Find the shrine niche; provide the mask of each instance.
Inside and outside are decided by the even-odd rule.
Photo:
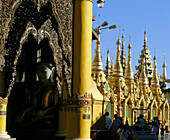
[[[57,129],[57,110],[60,105],[62,105],[63,97],[63,83],[66,87],[67,93],[65,93],[67,97],[71,96],[72,49],[72,0],[44,0],[46,1],[38,0],[39,1],[31,0],[19,0],[12,2],[10,0],[2,2],[2,8],[7,10],[2,14],[3,18],[2,22],[4,27],[1,33],[1,46],[0,51],[1,63],[0,70],[5,72],[5,84],[3,97],[9,97],[8,110],[8,118],[7,129],[10,135],[17,138],[19,133],[27,133],[24,131],[31,132],[31,128],[36,128],[32,130],[43,133],[48,129],[47,135],[52,133],[54,134]]]

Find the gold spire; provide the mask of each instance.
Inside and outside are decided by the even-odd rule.
[[[122,37],[122,48],[125,49],[124,46],[125,46],[124,43],[124,37],[125,37],[123,32]]]
[[[92,64],[92,73],[95,71],[97,71],[97,73],[103,72],[103,64],[100,51],[100,33],[101,33],[99,29],[98,34],[98,40],[96,41],[96,45],[95,54]]]
[[[121,46],[119,46],[121,43],[120,37],[119,37],[116,43],[119,47]],[[119,50],[119,56],[120,54],[120,49]]]
[[[125,79],[126,81],[130,80],[134,80],[134,75],[132,70],[131,61],[131,49],[132,47],[130,43],[129,42],[128,49],[129,47],[128,56],[128,61],[127,66],[125,72]]]
[[[142,58],[143,56],[142,67],[142,68],[139,79],[139,85],[148,85],[148,79],[145,72],[145,65],[144,60],[145,62],[144,58],[145,58],[143,54]]]
[[[119,37],[116,43],[117,43],[117,53],[116,60],[113,71],[113,76],[118,76],[121,77],[119,76],[123,77],[123,71],[120,61],[120,46],[121,42]]]
[[[110,68],[110,58],[109,54],[109,50],[108,48],[107,55],[107,62],[106,62],[108,67]]]
[[[110,62],[109,49],[108,49],[107,53],[107,57],[105,71],[106,77],[107,79],[110,75]]]
[[[111,58],[111,69],[113,72],[113,55]]]
[[[143,60],[142,59],[146,60],[144,61],[145,67],[145,71],[146,75],[149,80],[149,83],[152,78],[153,73],[153,69],[151,57],[150,52],[147,45],[146,31],[145,29],[144,35],[145,33],[144,37],[145,35],[144,39],[144,43],[143,47],[144,47],[141,52],[142,54],[141,56],[140,54],[140,59],[142,60],[137,61],[141,64],[135,68],[137,69],[135,70],[138,70],[137,74],[138,78],[140,75],[140,73],[142,70],[141,71],[142,67],[142,62]]]
[[[147,39],[146,35],[146,31],[145,29],[144,36],[144,49],[148,48],[147,47]]]
[[[167,66],[165,60],[165,53],[164,55],[164,62],[162,68],[163,66],[163,73],[162,77],[165,81],[166,77],[166,68]]]
[[[113,74],[113,55],[111,58],[111,65],[110,72],[110,76],[114,75]]]
[[[151,85],[157,85],[158,87],[159,83],[159,80],[157,74],[157,66],[156,61],[157,59],[155,55],[154,57],[154,65],[153,76],[151,80]]]
[[[122,37],[122,43],[121,54],[120,59],[121,57],[121,63],[123,70],[123,76],[125,74],[126,64],[126,57],[124,43],[124,37],[125,37],[123,32]]]

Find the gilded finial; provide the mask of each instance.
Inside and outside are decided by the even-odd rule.
[[[124,33],[123,31],[122,38],[126,37],[124,35]]]
[[[116,60],[113,71],[113,75],[116,76],[123,77],[123,71],[120,60],[120,43],[121,45],[120,36],[117,41],[117,47]]]
[[[122,49],[124,49],[124,38],[125,38],[124,34],[124,30],[123,28],[122,40]]]
[[[109,56],[109,50],[108,48],[107,53]]]
[[[122,38],[124,39],[125,38],[124,34],[124,30],[123,28]]]
[[[127,66],[125,72],[125,79],[127,84],[131,84],[131,83],[134,79],[134,75],[132,70],[131,61],[131,49],[132,47],[129,41],[128,49],[129,47],[128,56],[128,61]]]
[[[153,85],[158,87],[159,85],[159,80],[157,74],[157,68],[156,59],[157,61],[156,54],[153,59],[154,61],[154,65],[153,76],[151,80],[151,86],[153,86]]]
[[[113,56],[112,54],[111,61],[111,65],[113,71]]]
[[[148,85],[148,79],[146,75],[145,66],[145,56],[143,53],[142,58],[143,58],[142,61],[142,68],[139,79],[139,84],[142,85]]]
[[[107,51],[107,63],[109,61],[110,62],[109,49]]]
[[[118,45],[122,44],[121,43],[120,37],[119,37],[116,43]]]
[[[113,55],[112,53],[111,62],[111,70],[113,73]]]
[[[165,59],[165,51],[164,53],[164,62],[162,68],[163,66],[163,73],[162,78],[165,79],[166,79],[166,67],[167,67]]]
[[[109,48],[107,51],[107,62],[106,62],[108,66],[109,68],[110,66],[110,59],[109,52]]]
[[[128,47],[130,50],[132,47],[130,41]]]
[[[146,50],[147,46],[147,39],[146,34],[146,30],[145,28],[144,35],[144,47]]]
[[[126,57],[124,43],[124,36],[125,38],[124,33],[124,28],[123,30],[122,39],[122,43],[121,54],[120,59],[121,57],[121,63],[123,70],[123,76],[125,74],[126,64]]]
[[[166,67],[167,67],[165,59],[165,50],[164,53],[164,59],[163,68]]]
[[[110,76],[113,76],[113,55],[112,53],[111,59],[111,63],[110,72]]]
[[[156,68],[156,63],[157,57],[155,55],[153,59],[154,61],[154,70],[157,71]]]
[[[105,69],[106,78],[108,79],[110,76],[110,71],[111,67],[110,66],[110,62],[109,49],[107,51],[107,57]]]
[[[154,56],[154,60],[157,60],[156,56]]]
[[[117,56],[119,59],[120,61],[120,46],[121,42],[120,37],[119,37],[116,43],[117,45]]]

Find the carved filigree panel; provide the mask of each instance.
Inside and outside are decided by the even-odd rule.
[[[5,59],[3,55],[1,53],[0,55],[0,71],[3,71],[3,67],[5,66]]]
[[[0,34],[0,54],[6,49],[4,45],[8,43],[7,40],[9,36],[10,31],[14,21],[15,17],[16,10],[25,2],[30,2],[34,3],[34,7],[38,10],[36,11],[41,13],[41,11],[45,5],[50,3],[52,8],[52,16],[54,16],[57,24],[58,24],[57,29],[60,44],[62,51],[62,59],[63,57],[62,65],[64,70],[63,73],[63,78],[66,80],[67,88],[69,96],[71,95],[71,81],[72,63],[71,65],[72,59],[72,18],[73,10],[72,5],[73,7],[73,1],[71,0],[13,0],[15,1],[7,0],[2,0],[0,14],[2,18],[0,18],[0,24],[2,28],[1,27]],[[17,35],[16,33],[16,37],[19,41],[20,39],[18,33]],[[6,50],[10,53],[7,53],[11,55],[10,50]],[[11,78],[10,81],[13,81],[13,78]],[[21,15],[25,13],[21,12]],[[11,65],[12,68],[15,65]],[[47,39],[48,35],[46,34]],[[12,57],[11,59],[14,61]],[[11,88],[10,86],[8,90]],[[25,19],[24,15],[23,16]],[[52,50],[55,51],[57,50]],[[55,60],[55,55],[54,58]]]

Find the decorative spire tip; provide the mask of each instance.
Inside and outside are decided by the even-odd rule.
[[[119,37],[116,43],[116,44],[120,45],[121,43],[120,37]]]
[[[130,50],[132,47],[130,41],[128,47]]]

